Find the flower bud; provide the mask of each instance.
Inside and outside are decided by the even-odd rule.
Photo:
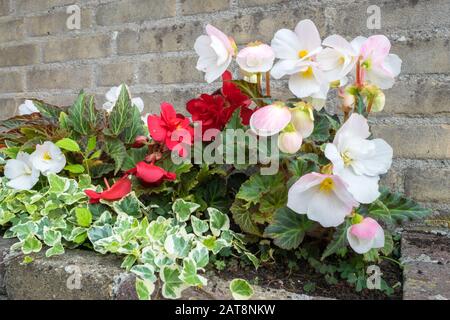
[[[340,100],[341,98],[342,105],[343,107],[352,109],[354,108],[355,100],[355,96],[346,92],[345,92],[341,95],[339,95]]]
[[[289,131],[287,132],[282,132],[278,137],[278,146],[281,151],[286,153],[293,154],[299,151],[301,147],[303,139],[302,140],[302,135],[296,131]]]
[[[143,147],[148,141],[148,138],[145,136],[137,136],[134,143],[133,142],[132,148],[139,148]]]
[[[314,120],[313,109],[311,105],[304,102],[299,102],[294,104],[295,108],[290,109],[292,115],[292,119],[291,121],[296,131],[300,133],[304,139],[305,138],[309,137],[312,133],[314,129]]]
[[[373,100],[372,111],[373,112],[379,112],[383,110],[384,109],[385,101],[385,94],[380,90]]]

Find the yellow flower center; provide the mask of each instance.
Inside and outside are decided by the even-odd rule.
[[[341,154],[342,158],[343,158],[344,164],[346,167],[352,165],[350,164],[354,161],[353,160],[349,155],[348,152],[344,152],[346,153]]]
[[[341,56],[338,61],[339,64],[342,65],[345,63],[345,59],[344,56]]]
[[[367,70],[370,70],[372,66],[372,62],[370,58],[368,58],[368,59],[364,61],[361,65],[361,66]]]
[[[323,180],[320,185],[320,191],[328,193],[332,191],[334,188],[334,182],[332,178],[328,177]]]
[[[312,78],[313,76],[313,71],[312,67],[308,67],[308,69],[306,71],[302,72],[301,73],[302,76],[306,78]]]
[[[43,156],[43,159],[47,161],[53,160],[52,159],[52,158],[50,154],[48,153],[50,152],[45,152]]]
[[[298,53],[298,57],[302,59],[303,58],[308,55],[308,51],[306,50],[300,50]]]

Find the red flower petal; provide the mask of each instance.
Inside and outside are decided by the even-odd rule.
[[[161,118],[155,115],[150,115],[147,120],[150,136],[156,141],[160,142],[164,141],[165,138],[167,134],[167,129],[165,128],[165,124],[161,119]]]
[[[120,200],[126,196],[130,193],[132,188],[132,184],[128,177],[126,176],[117,181],[111,188],[107,190],[100,193],[93,190],[84,190],[85,194],[90,198],[90,203],[94,204],[99,203],[101,199],[109,201],[115,201]]]

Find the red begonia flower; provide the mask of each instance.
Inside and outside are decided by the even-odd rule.
[[[172,150],[179,146],[181,142],[188,145],[192,145],[194,131],[192,126],[190,124],[190,120],[182,115],[177,114],[173,106],[165,102],[161,104],[161,111],[160,116],[154,115],[148,116],[147,120],[150,136],[156,141],[165,144],[169,150]],[[184,156],[186,150],[183,148],[179,148],[180,156]]]
[[[163,181],[167,180],[172,181],[176,179],[176,173],[168,172],[162,168],[157,166],[153,164],[149,164],[143,161],[136,164],[136,167],[128,171],[127,170],[127,174],[131,174],[136,176],[143,184],[151,186],[156,186],[160,185]]]
[[[192,116],[192,121],[197,121],[202,123],[202,133],[210,129],[216,129],[222,131],[232,116],[236,109],[241,108],[240,114],[243,125],[248,125],[251,114],[253,111],[249,108],[251,101],[249,97],[242,93],[242,92],[232,81],[232,74],[227,70],[222,76],[223,84],[222,89],[217,93],[211,95],[203,94],[198,98],[190,100],[187,104],[187,110]]]
[[[120,200],[126,196],[130,193],[132,188],[132,184],[127,175],[116,182],[113,186],[102,192],[97,192],[93,190],[84,190],[85,194],[90,198],[89,202],[92,204],[99,203],[101,199],[109,201],[115,201]]]

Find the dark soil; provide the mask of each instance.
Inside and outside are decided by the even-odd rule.
[[[323,275],[316,272],[309,264],[304,261],[299,261],[299,267],[298,271],[289,272],[286,265],[282,263],[276,263],[259,268],[257,271],[253,268],[238,268],[232,271],[226,270],[219,273],[222,277],[230,280],[234,278],[245,278],[251,283],[264,287],[268,287],[276,289],[283,289],[287,291],[312,296],[318,296],[343,300],[398,300],[402,299],[402,285],[396,287],[394,294],[388,296],[381,291],[365,289],[360,292],[356,292],[355,287],[344,280],[339,280],[338,284],[332,285],[328,284]],[[383,261],[379,266],[383,275],[383,279],[392,286],[397,283],[402,283],[402,271],[398,265],[388,261]],[[314,283],[316,288],[312,291],[306,292],[303,287],[308,283]]]

